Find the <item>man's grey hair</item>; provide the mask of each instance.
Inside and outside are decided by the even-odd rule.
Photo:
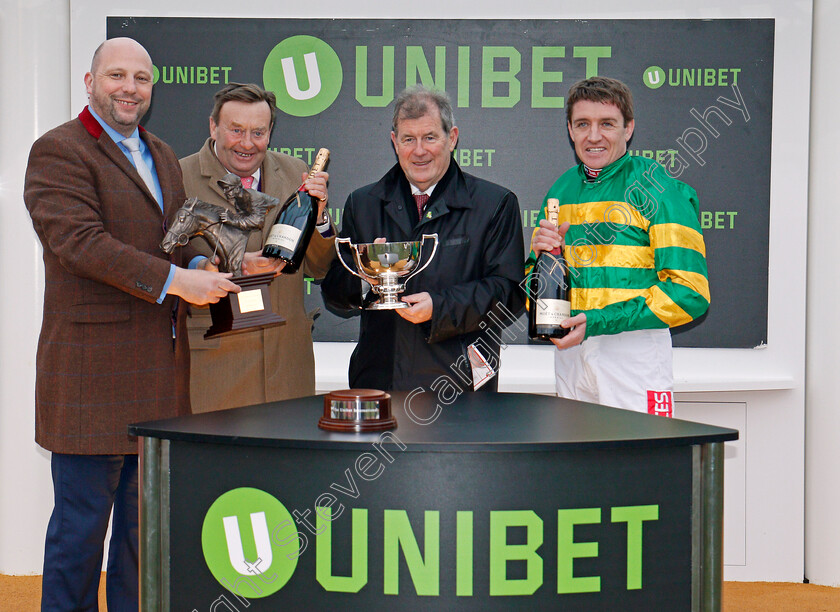
[[[393,133],[398,134],[398,121],[403,120],[410,120],[417,119],[430,113],[430,104],[435,104],[439,112],[444,132],[448,135],[454,126],[454,118],[450,99],[445,91],[427,88],[421,85],[417,85],[406,89],[396,98],[392,123]]]

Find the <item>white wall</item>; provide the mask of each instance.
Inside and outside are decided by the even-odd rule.
[[[39,573],[42,564],[43,542],[52,502],[49,454],[34,444],[34,405],[35,351],[41,316],[43,288],[43,265],[36,237],[22,200],[23,180],[29,148],[37,136],[69,118],[69,9],[67,0],[34,0],[30,2],[5,2],[0,10],[0,257],[7,264],[2,275],[2,293],[0,297],[0,476],[0,573]]]
[[[395,17],[618,18],[776,17],[776,43],[771,208],[769,346],[759,350],[678,350],[675,359],[679,407],[698,420],[712,420],[731,403],[744,427],[741,446],[728,454],[727,471],[737,470],[744,483],[737,516],[743,515],[742,544],[727,555],[726,579],[801,581],[804,562],[804,319],[789,314],[804,311],[808,152],[808,102],[810,58],[811,2],[778,0],[751,3],[742,8],[727,0],[691,3],[687,0],[676,0],[666,6],[654,0],[606,0],[572,12],[565,8],[548,15],[545,1],[525,0],[513,6],[509,2],[468,0],[457,7],[444,0],[431,0],[411,8],[398,8],[389,0],[352,3],[328,0],[318,5],[318,17]],[[26,153],[36,136],[75,115],[85,102],[82,77],[94,48],[105,36],[105,15],[227,16],[222,0],[180,1],[175,12],[162,0],[135,2],[99,0],[38,0],[0,9],[0,147],[0,251],[12,265],[7,267],[0,319],[0,485],[0,573],[36,573],[40,571],[44,533],[51,502],[48,458],[33,442],[34,349],[38,334],[43,283],[40,250],[20,198]],[[550,349],[511,347],[504,352],[501,382],[503,390],[550,392],[553,387]],[[346,387],[347,345],[316,346],[319,389]],[[249,2],[246,16],[310,17],[307,6],[282,12],[275,1]],[[825,337],[833,330],[831,321],[819,329]],[[827,250],[833,237],[825,237]]]
[[[840,4],[830,0],[817,0],[815,4],[812,82],[808,256],[806,447],[806,538],[805,575],[817,584],[840,585],[840,540],[838,468],[840,464],[840,377],[837,373],[840,351],[836,332],[840,302],[837,248],[837,231],[840,226],[840,206],[838,200],[837,172],[840,162],[836,121],[840,86],[837,67],[840,45],[835,29],[840,20]]]

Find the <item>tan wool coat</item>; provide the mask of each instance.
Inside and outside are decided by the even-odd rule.
[[[322,279],[335,255],[334,237],[325,239],[315,230],[308,246],[303,267],[293,274],[281,274],[272,281],[269,290],[273,310],[287,320],[284,325],[207,340],[202,337],[211,323],[209,309],[192,307],[188,321],[192,367],[190,386],[193,413],[204,412],[312,395],[315,391],[315,371],[312,337],[313,313],[306,313],[304,306],[305,276]],[[227,172],[213,153],[213,141],[208,139],[200,151],[181,160],[187,196],[232,209],[217,183]],[[300,187],[302,173],[308,171],[303,161],[269,150],[261,168],[261,190],[283,202]],[[247,251],[259,251],[279,211],[279,206],[269,211],[262,232],[252,232],[247,247]],[[195,237],[190,245],[206,256],[212,253],[203,238]]]

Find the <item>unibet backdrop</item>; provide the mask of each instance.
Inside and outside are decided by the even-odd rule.
[[[143,124],[171,144],[180,158],[198,150],[207,137],[213,93],[229,81],[260,83],[277,94],[279,111],[270,147],[311,162],[319,147],[330,148],[330,211],[340,225],[342,204],[353,189],[378,180],[396,160],[389,138],[394,96],[416,82],[446,90],[452,98],[460,137],[455,157],[463,170],[511,188],[519,197],[527,245],[547,187],[576,161],[566,130],[564,96],[573,82],[596,74],[619,78],[634,90],[637,128],[629,146],[631,154],[655,158],[669,172],[697,189],[700,200],[700,219],[706,243],[712,302],[706,317],[674,331],[674,346],[750,348],[766,344],[774,19],[673,20],[439,20],[148,18],[108,17],[107,35],[133,37],[148,49],[156,66],[153,105]],[[359,318],[342,319],[324,308],[317,285],[307,282],[307,309],[318,309],[314,330],[315,341],[356,341]],[[528,342],[519,331],[517,342]]]

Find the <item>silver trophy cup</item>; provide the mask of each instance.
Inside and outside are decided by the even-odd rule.
[[[373,310],[381,310],[407,308],[409,304],[399,301],[399,294],[405,290],[405,283],[412,277],[424,269],[435,256],[438,243],[438,234],[424,234],[420,241],[353,244],[350,238],[337,238],[335,243],[339,261],[352,274],[370,283],[374,292],[380,297],[365,308]],[[341,244],[347,244],[352,252],[356,270],[346,264],[340,249]],[[434,239],[434,246],[430,255],[420,267],[422,246],[427,239]]]

